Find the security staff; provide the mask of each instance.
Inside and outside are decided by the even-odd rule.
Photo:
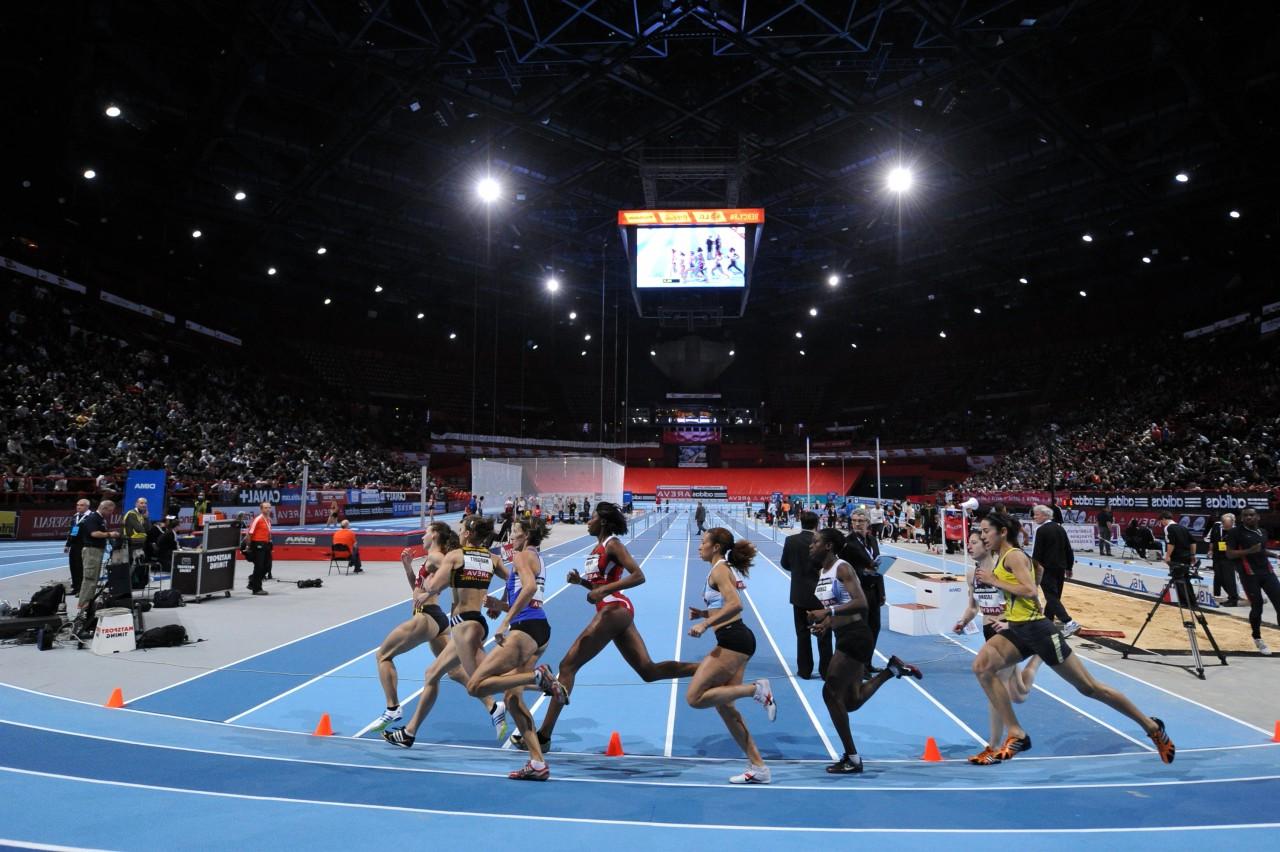
[[[810,629],[808,612],[821,607],[815,595],[820,566],[809,551],[816,534],[819,518],[815,513],[807,512],[800,515],[801,532],[789,536],[785,539],[780,564],[781,568],[791,575],[790,592],[797,646],[796,675],[802,679],[811,679],[814,667],[812,644],[816,637],[819,653],[818,668],[820,676],[825,678],[834,648],[834,634],[830,631],[815,636]]]
[[[1211,528],[1206,539],[1209,549],[1214,572],[1213,593],[1216,599],[1220,591],[1226,591],[1227,597],[1224,606],[1239,606],[1237,582],[1235,576],[1236,562],[1227,556],[1227,540],[1231,531],[1235,525],[1235,514],[1226,512]]]
[[[271,571],[271,523],[270,514],[272,509],[271,502],[263,501],[260,505],[260,513],[250,524],[248,534],[248,551],[247,555],[254,565],[254,569],[247,586],[255,596],[269,594],[262,587],[263,580]]]
[[[82,553],[86,536],[82,534],[80,527],[81,522],[91,509],[89,500],[82,498],[76,502],[76,509],[64,548],[64,554],[68,555],[71,580],[71,585],[68,590],[68,594],[76,595],[81,587],[83,573],[83,560]]]
[[[873,652],[881,626],[881,607],[887,602],[884,581],[877,567],[880,553],[878,540],[870,534],[868,513],[861,508],[851,514],[851,532],[838,557],[852,566],[858,576],[868,603],[867,626],[871,632]],[[868,664],[868,669],[872,674],[877,673],[881,670]]]

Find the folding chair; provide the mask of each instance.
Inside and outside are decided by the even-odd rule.
[[[344,574],[340,562],[344,562],[348,570],[345,573],[349,574],[351,569],[351,550],[347,545],[341,544],[332,544],[329,553],[329,575],[331,575],[336,566],[340,574]]]

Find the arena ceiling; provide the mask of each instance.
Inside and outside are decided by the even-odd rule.
[[[616,321],[632,348],[629,380],[657,395],[667,383],[642,357],[649,347],[687,332],[633,319],[614,217],[620,207],[760,205],[768,215],[746,317],[698,333],[742,350],[724,380],[747,396],[765,395],[760,366],[799,356],[794,330],[807,332],[806,355],[843,369],[854,358],[939,347],[939,337],[985,339],[1004,327],[1141,315],[1159,322],[1190,305],[1208,321],[1272,287],[1278,24],[1271,4],[1216,5],[1188,2],[845,0],[297,0],[165,3],[96,1],[5,10],[3,67],[12,97],[4,172],[5,254],[86,279],[109,277],[113,290],[158,307],[201,316],[242,336],[298,334],[378,345],[414,343],[419,365],[481,369],[533,357],[584,385],[565,399],[590,397]],[[885,172],[898,163],[912,166],[917,186],[901,198],[884,190]],[[502,185],[497,202],[480,203],[474,185],[487,174]],[[553,273],[563,290],[550,296],[542,284]],[[444,344],[444,330],[454,328],[463,344]],[[1223,311],[1202,303],[1220,293]]]

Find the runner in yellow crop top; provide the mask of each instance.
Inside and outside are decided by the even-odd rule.
[[[1039,606],[1037,585],[1032,562],[1017,546],[1021,530],[1020,522],[1005,513],[987,512],[980,525],[981,542],[996,560],[994,568],[980,566],[975,571],[975,581],[999,588],[1005,595],[1004,628],[984,644],[973,664],[973,670],[1008,733],[1004,743],[985,764],[1011,759],[1018,753],[1031,749],[1031,739],[1015,715],[1006,684],[999,676],[1000,671],[1034,654],[1039,656],[1083,695],[1104,703],[1138,723],[1151,739],[1161,759],[1166,763],[1174,761],[1175,749],[1160,719],[1144,715],[1123,693],[1093,678],[1071,649],[1053,622],[1045,617]]]

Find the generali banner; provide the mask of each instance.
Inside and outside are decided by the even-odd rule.
[[[69,533],[74,515],[74,508],[57,510],[22,510],[18,511],[17,538],[24,540],[52,540],[65,539]],[[105,518],[108,528],[117,528],[121,517],[118,511]]]

